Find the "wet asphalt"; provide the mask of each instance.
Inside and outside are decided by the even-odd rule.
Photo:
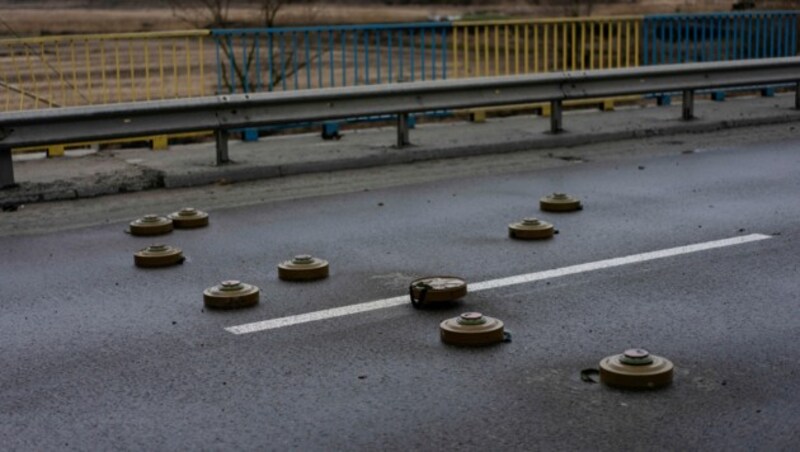
[[[498,176],[486,176],[211,211],[209,228],[177,232],[155,239],[125,235],[123,223],[38,235],[0,238],[0,443],[10,450],[94,449],[425,450],[792,450],[800,440],[800,349],[800,282],[797,257],[800,253],[800,142],[787,141],[743,148],[596,163]],[[449,273],[474,282],[750,234],[771,234],[768,240],[470,294],[458,304],[419,311],[407,305],[240,336],[226,332],[224,327],[402,295],[412,278]],[[659,391],[631,392],[580,381],[580,371],[631,346],[643,347],[676,363],[674,385]],[[514,337],[511,343],[476,349],[455,348],[439,342],[438,323],[472,309],[502,319]],[[259,306],[234,312],[207,311],[202,304],[202,290],[231,277],[262,288]],[[327,280],[304,284],[278,281],[276,264],[302,252],[329,259],[332,273]],[[135,269],[131,253],[156,241],[181,247],[188,258],[182,266],[155,270]],[[507,238],[507,224],[532,214],[553,222],[561,233],[547,242],[520,242]],[[569,215],[538,212],[538,198],[557,190],[579,195],[586,209]],[[164,214],[183,206],[164,205]]]

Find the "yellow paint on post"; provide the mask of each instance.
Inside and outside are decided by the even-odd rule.
[[[59,145],[54,145],[47,147],[47,156],[48,158],[52,158],[63,157],[65,154],[65,145],[61,144]]]
[[[160,135],[152,137],[151,142],[151,150],[155,151],[160,150],[167,150],[169,147],[169,141],[167,135]]]

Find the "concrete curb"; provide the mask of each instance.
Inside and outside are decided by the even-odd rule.
[[[365,155],[326,159],[313,156],[306,161],[285,164],[235,163],[220,167],[210,166],[188,172],[184,169],[174,172],[131,163],[132,170],[94,175],[90,177],[67,179],[56,179],[51,182],[22,183],[17,187],[0,191],[0,205],[5,209],[12,209],[21,204],[46,201],[86,198],[105,195],[161,188],[193,187],[219,183],[231,183],[266,179],[296,175],[366,168],[441,159],[570,147],[595,143],[627,140],[655,136],[666,136],[690,133],[708,133],[726,129],[800,122],[800,111],[783,109],[774,114],[736,119],[682,121],[676,118],[660,122],[656,125],[638,129],[631,128],[607,132],[592,132],[570,133],[568,122],[565,133],[557,135],[546,133],[537,133],[523,139],[518,138],[489,144],[483,143],[472,145],[420,145],[399,149],[392,147],[383,148],[380,152],[365,152]]]
[[[306,174],[368,168],[382,166],[452,158],[509,153],[534,150],[547,150],[584,145],[594,143],[603,143],[655,136],[666,136],[689,133],[708,133],[727,129],[800,122],[800,112],[793,113],[767,118],[758,118],[735,120],[677,122],[662,128],[654,128],[603,133],[587,133],[570,135],[568,129],[564,134],[556,135],[544,134],[547,138],[538,137],[529,139],[501,142],[488,146],[484,144],[462,146],[438,147],[413,145],[402,149],[393,148],[391,152],[361,157],[330,160],[318,160],[282,165],[271,165],[236,167],[237,163],[205,173],[181,175],[164,175],[164,186],[169,188],[197,186],[221,182],[230,183]]]

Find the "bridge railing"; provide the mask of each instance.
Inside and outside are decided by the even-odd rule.
[[[398,115],[397,146],[409,145],[408,116],[412,113],[431,110],[480,107],[548,101],[551,105],[551,133],[562,132],[561,105],[566,101],[614,96],[639,95],[655,92],[680,91],[684,92],[683,119],[692,119],[695,90],[721,88],[766,83],[792,83],[796,85],[795,109],[800,107],[800,57],[756,60],[668,65],[513,76],[411,82],[402,85],[394,84],[301,90],[281,92],[224,95],[220,96],[19,112],[0,115],[0,188],[14,184],[11,148],[18,146],[46,145],[55,142],[110,139],[134,135],[178,133],[209,129],[215,130],[217,141],[217,164],[228,163],[227,132],[234,128],[379,115]]]
[[[643,22],[643,61],[644,65],[734,60],[793,56],[797,54],[797,31],[799,14],[795,11],[770,11],[764,12],[729,13],[715,14],[674,14],[645,16]]]
[[[652,15],[643,17],[642,56],[643,64],[647,65],[771,58],[794,56],[798,54],[798,23],[800,11],[755,11],[725,13]],[[739,89],[761,89],[763,95],[772,95],[775,87],[740,87]],[[660,104],[669,103],[669,93],[660,93],[656,95]],[[714,91],[711,98],[722,101],[725,97],[724,91]]]
[[[641,22],[641,16],[620,16],[615,17],[565,18],[476,21],[461,21],[453,23],[451,73],[453,77],[481,77],[502,75],[529,74],[556,71],[602,69],[639,66]],[[535,109],[549,115],[549,104],[527,104],[513,107],[524,109]],[[605,109],[612,109],[615,99],[608,98],[590,100],[595,104],[599,103]],[[486,117],[486,108],[469,111],[471,119],[481,121]],[[510,107],[500,106],[504,111]]]
[[[519,74],[534,74],[555,71],[605,69],[664,64],[794,56],[798,50],[798,11],[775,11],[711,14],[680,14],[641,16],[440,22],[369,25],[350,25],[231,30],[199,30],[170,32],[59,36],[0,40],[0,112],[179,98],[219,94],[268,92]],[[167,147],[167,136],[134,138],[152,142],[154,148]],[[605,108],[613,108],[614,98],[591,99]],[[50,156],[63,153],[63,145],[50,146]],[[660,92],[659,100],[670,98]],[[545,114],[548,104],[539,106]]]
[[[57,36],[0,40],[0,111],[12,111],[59,107],[89,105],[201,96],[213,93],[206,79],[206,62],[210,50],[206,45],[209,32],[204,30],[188,31]]]
[[[408,23],[403,24],[290,27],[235,30],[212,30],[211,35],[215,43],[217,70],[217,93],[246,93],[390,83],[447,78],[447,44],[450,25],[446,23]]]
[[[212,48],[209,44],[207,30],[188,31],[52,36],[0,40],[0,112],[5,112],[140,101],[182,98],[214,94],[214,87],[207,77],[213,74]],[[166,146],[166,137],[140,137],[136,140],[152,141],[155,147]],[[63,153],[63,146],[54,146],[52,154]]]

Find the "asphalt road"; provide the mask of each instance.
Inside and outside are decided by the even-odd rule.
[[[470,450],[793,450],[800,441],[800,349],[800,281],[798,277],[800,190],[800,141],[788,140],[743,148],[581,164],[541,170],[470,177],[352,193],[213,210],[210,228],[175,232],[159,240],[183,248],[188,259],[184,266],[146,271],[132,266],[132,253],[154,241],[124,234],[125,222],[53,233],[0,237],[0,335],[3,369],[0,373],[0,441],[6,449],[33,450],[67,449]],[[243,335],[230,334],[226,327],[403,295],[413,277],[450,273],[475,282],[756,233],[770,235],[765,240],[473,293],[456,306],[418,311],[406,305]],[[629,392],[580,381],[579,371],[631,346],[643,347],[676,363],[675,384],[661,391]],[[480,349],[452,348],[439,342],[438,322],[470,309],[500,318],[513,333],[513,342]],[[230,277],[261,286],[263,299],[256,308],[232,312],[209,312],[202,307],[202,290]],[[331,278],[305,284],[278,282],[275,264],[303,251],[331,260]],[[547,242],[518,242],[507,238],[507,223],[535,214],[554,222],[561,233]],[[586,210],[569,214],[540,214],[536,207],[539,196],[558,190],[581,196]],[[163,214],[179,207],[165,204]]]

